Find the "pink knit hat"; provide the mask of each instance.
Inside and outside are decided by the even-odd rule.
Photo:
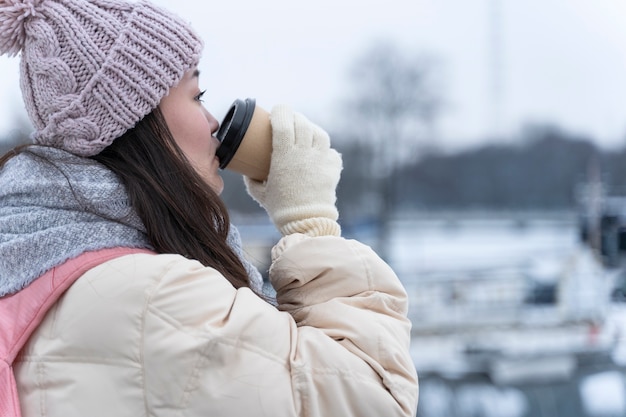
[[[0,0],[0,54],[16,55],[21,52],[21,86],[26,108],[36,130],[32,136],[35,143],[57,147],[82,156],[89,156],[97,154],[154,109],[172,86],[176,85],[187,71],[198,63],[203,43],[187,24],[172,14],[145,1],[134,2],[119,0]]]

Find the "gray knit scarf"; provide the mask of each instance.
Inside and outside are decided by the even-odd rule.
[[[125,188],[110,170],[93,160],[79,157],[55,148],[32,146],[29,150],[10,159],[0,172],[0,296],[16,293],[50,269],[87,251],[117,247],[152,248],[146,237],[143,224],[129,203]],[[238,230],[232,224],[228,242],[240,257],[250,276],[252,287],[261,288],[261,277],[257,269],[244,258]]]

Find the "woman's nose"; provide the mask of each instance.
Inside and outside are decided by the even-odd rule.
[[[214,134],[218,131],[219,127],[219,122],[209,111],[205,109],[205,113],[207,120],[208,120],[212,135],[213,134]]]

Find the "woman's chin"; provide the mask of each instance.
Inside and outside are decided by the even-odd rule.
[[[220,195],[223,191],[224,187],[224,182],[222,178],[222,177],[217,174],[212,178],[211,178],[207,181],[210,187],[214,190],[216,194]]]

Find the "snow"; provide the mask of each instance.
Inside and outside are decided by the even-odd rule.
[[[584,378],[581,383],[580,388],[581,394],[584,399],[583,403],[588,414],[595,416],[621,416],[626,415],[626,401],[624,394],[625,379],[623,374],[616,371],[610,371],[597,374]]]

